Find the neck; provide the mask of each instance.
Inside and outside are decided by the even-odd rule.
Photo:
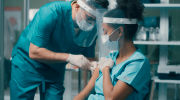
[[[134,47],[133,41],[124,41],[123,47],[119,50],[119,54],[117,60],[120,60],[117,62],[122,62],[128,59],[136,50],[135,45]]]

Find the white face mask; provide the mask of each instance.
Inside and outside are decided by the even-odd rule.
[[[83,21],[79,22],[77,17],[79,16],[76,16],[76,20],[77,24],[81,30],[85,31],[89,31],[93,29],[94,26],[93,25],[88,23],[84,20],[82,16],[82,12],[81,11],[81,16],[82,20]]]
[[[105,35],[101,36],[103,44],[109,49],[112,50],[119,50],[119,45],[118,40],[119,42],[120,37],[115,41],[110,42],[109,37],[111,35]],[[111,33],[112,34],[114,31]],[[115,31],[116,31],[116,30],[115,29]]]
[[[104,44],[108,49],[113,50],[119,50],[119,43],[118,42],[119,38],[118,37],[117,41],[114,41],[110,42],[109,39],[109,35],[105,35],[105,36],[100,37],[102,38],[103,45]]]

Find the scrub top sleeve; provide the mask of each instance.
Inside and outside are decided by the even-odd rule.
[[[114,51],[116,52],[111,53],[107,56],[105,57],[107,58],[111,58],[115,63],[116,61],[116,59],[119,53],[119,51]]]
[[[84,52],[82,54],[86,57],[95,57],[95,50],[96,42],[97,38],[96,38],[91,46],[86,48]]]
[[[33,25],[30,29],[29,31],[31,32],[32,36],[29,38],[30,42],[39,47],[45,47],[46,45],[49,41],[52,33],[56,24],[56,22],[53,15],[53,11],[49,8],[47,7],[43,7],[45,8],[40,9],[38,13],[36,14]]]
[[[139,59],[141,60],[134,61],[127,65],[122,73],[118,76],[117,75],[117,79],[122,81],[132,86],[137,92],[141,91],[141,90],[147,83],[148,85],[151,78],[150,73],[150,64],[148,60],[146,59]]]

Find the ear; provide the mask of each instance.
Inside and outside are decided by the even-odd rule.
[[[119,29],[119,35],[120,37],[123,33],[123,27],[120,26]]]
[[[75,5],[75,11],[78,12],[79,12],[80,8],[80,5],[77,3],[73,4]]]

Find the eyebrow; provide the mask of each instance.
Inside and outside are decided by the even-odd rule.
[[[84,11],[87,18],[88,17],[89,20],[95,19],[93,18],[87,14],[85,10]]]

